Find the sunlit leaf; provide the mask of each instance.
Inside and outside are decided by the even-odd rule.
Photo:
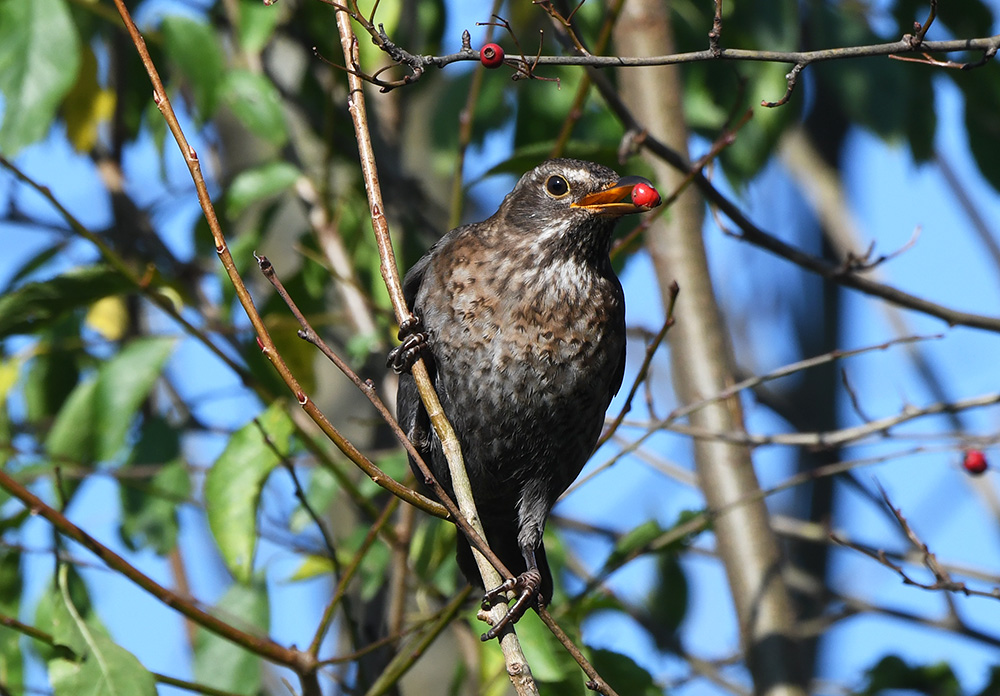
[[[60,655],[48,660],[49,675],[55,696],[78,696],[82,694],[97,696],[156,696],[155,679],[131,653],[114,643],[102,626],[87,621],[74,602],[66,582],[66,566],[61,566],[59,572],[59,595],[53,615],[53,638],[56,643],[70,648],[76,655],[70,656]]]
[[[103,363],[95,376],[77,385],[60,411],[46,440],[46,447],[50,455],[82,463],[107,460],[114,456],[124,443],[126,435],[139,408],[148,395],[174,345],[172,338],[144,338],[133,341],[112,358]]]
[[[82,51],[82,63],[75,83],[66,97],[62,112],[66,123],[68,138],[76,150],[82,152],[89,152],[98,141],[99,127],[113,115],[117,95],[114,90],[102,88],[97,81],[98,67],[96,58],[90,47],[85,45]]]
[[[305,580],[324,575],[330,575],[333,571],[333,567],[329,558],[315,555],[307,555],[302,562],[288,579],[290,582]]]
[[[123,298],[119,296],[109,296],[99,300],[92,305],[87,312],[85,319],[86,324],[110,341],[117,341],[125,336],[128,326],[128,312]]]
[[[209,526],[229,570],[240,583],[249,583],[253,575],[253,560],[257,537],[257,507],[263,486],[272,469],[281,461],[280,456],[287,454],[293,424],[281,402],[277,402],[234,434],[206,476],[204,490]]]
[[[16,334],[31,333],[64,317],[66,313],[89,305],[99,299],[124,292],[133,288],[132,284],[115,270],[102,266],[90,266],[72,270],[46,281],[28,283],[0,297],[0,337]]]
[[[27,2],[4,0],[0,4],[0,89],[6,101],[0,132],[0,151],[9,157],[15,154],[23,147],[44,137],[48,131],[60,102],[74,83],[80,62],[80,42],[66,0],[34,0]]]

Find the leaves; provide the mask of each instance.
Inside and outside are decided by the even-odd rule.
[[[202,683],[226,691],[243,694],[256,694],[260,691],[262,662],[259,657],[219,636],[199,627],[195,639],[195,677]],[[216,612],[242,630],[257,634],[266,634],[269,626],[269,605],[265,585],[261,580],[246,585],[238,584],[232,585],[216,606]]]
[[[18,616],[23,585],[20,572],[21,558],[20,551],[7,547],[0,547],[0,614],[7,616]],[[24,665],[22,651],[19,644],[20,636],[16,631],[0,631],[0,684],[6,685],[14,690],[23,685],[23,677]]]
[[[124,444],[126,435],[140,406],[149,394],[173,347],[175,341],[170,338],[144,338],[132,341],[115,356],[102,364],[93,377],[77,385],[60,411],[46,439],[46,449],[51,456],[81,463],[110,460]]]
[[[250,205],[282,192],[291,186],[301,175],[299,168],[284,162],[270,162],[258,167],[243,171],[236,177],[231,185],[226,198],[228,217],[233,218],[238,216]]]
[[[85,307],[102,298],[132,290],[132,284],[117,271],[105,266],[97,265],[74,269],[49,280],[28,283],[0,297],[0,338],[15,334],[33,333],[63,318],[67,313],[79,308]]]
[[[632,658],[617,652],[606,650],[594,650],[592,656],[592,663],[602,678],[622,693],[634,694],[640,696],[659,696],[663,693],[656,685],[650,673],[635,662]]]
[[[202,119],[207,119],[214,114],[219,98],[219,92],[226,72],[223,57],[214,32],[209,24],[180,15],[164,17],[161,25],[167,54],[190,86],[195,108]]]
[[[82,52],[82,63],[76,82],[66,97],[63,109],[68,138],[78,152],[89,152],[98,141],[99,127],[112,117],[116,100],[116,94],[113,90],[101,87],[98,81],[98,66],[96,57],[88,45]]]
[[[288,135],[281,104],[281,98],[274,84],[265,77],[242,69],[234,69],[227,72],[220,88],[222,100],[247,129],[259,137],[275,146],[282,146],[287,139]]]
[[[268,6],[255,0],[240,0],[239,15],[239,38],[242,49],[252,54],[259,53],[265,46],[273,34],[281,19],[281,5],[276,4]]]
[[[128,466],[142,470],[154,469],[156,473],[140,478],[129,478],[121,487],[122,518],[120,532],[123,541],[131,549],[149,548],[163,556],[175,547],[179,532],[177,505],[189,497],[191,485],[186,466],[181,456],[179,433],[163,418],[155,417],[144,422],[141,437]]]
[[[113,642],[102,627],[86,620],[74,602],[68,588],[66,566],[62,565],[59,571],[58,589],[59,595],[53,605],[53,639],[56,644],[67,647],[75,654],[71,656],[58,655],[48,661],[49,675],[55,696],[156,696],[156,688],[152,674],[130,653]]]
[[[908,689],[936,696],[959,696],[962,692],[954,673],[947,663],[912,666],[898,656],[890,655],[881,660],[867,672],[868,684],[863,690],[857,692],[858,696],[874,696],[900,689]]]
[[[253,560],[257,537],[257,507],[263,486],[272,469],[287,455],[293,425],[281,402],[277,402],[234,434],[224,450],[207,474],[204,489],[209,526],[229,570],[240,583],[249,584],[253,575]]]
[[[59,103],[73,85],[80,62],[78,34],[65,0],[33,0],[27,3],[16,0],[0,0],[0,89],[6,101],[0,132],[0,151],[9,157],[47,134]]]

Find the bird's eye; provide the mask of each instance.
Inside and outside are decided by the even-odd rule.
[[[545,184],[545,187],[548,194],[555,198],[560,198],[569,193],[569,185],[564,177],[557,175],[553,175],[548,178]]]

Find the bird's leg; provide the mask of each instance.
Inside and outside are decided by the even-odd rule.
[[[522,548],[522,554],[527,564],[527,570],[516,577],[508,579],[495,588],[486,592],[482,601],[482,609],[488,609],[498,602],[505,602],[507,593],[511,591],[515,591],[516,599],[506,615],[481,636],[482,641],[488,641],[496,637],[507,625],[516,623],[533,603],[539,606],[544,606],[544,599],[540,594],[542,577],[538,567],[533,548]]]
[[[401,344],[390,351],[387,357],[387,365],[397,374],[409,372],[413,365],[427,346],[427,336],[420,318],[412,314],[401,323],[398,334]]]

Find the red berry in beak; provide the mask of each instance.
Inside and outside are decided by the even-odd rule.
[[[984,454],[979,450],[968,450],[965,454],[963,462],[963,466],[967,472],[973,475],[979,475],[985,472],[988,467],[988,464]]]
[[[480,55],[480,60],[483,66],[489,69],[493,69],[502,67],[505,55],[504,51],[498,44],[492,43],[488,43],[481,48]]]
[[[642,183],[638,183],[633,188],[631,194],[631,199],[634,204],[641,207],[652,208],[658,206],[660,202],[660,197],[658,193],[652,186]]]

